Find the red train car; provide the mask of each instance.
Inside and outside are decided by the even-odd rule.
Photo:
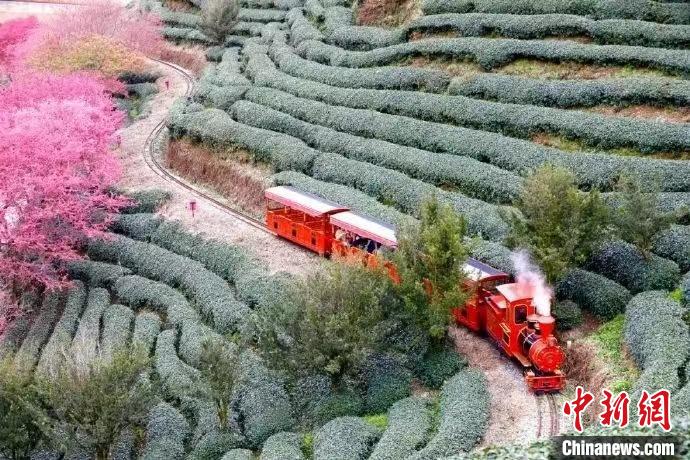
[[[565,383],[565,377],[560,368],[564,360],[564,354],[553,334],[555,323],[554,317],[538,315],[532,300],[533,293],[529,285],[512,283],[510,275],[473,259],[468,259],[464,269],[468,277],[466,288],[471,294],[466,304],[453,310],[453,314],[457,322],[473,331],[487,334],[506,355],[518,361],[523,368],[528,387],[535,392],[550,392],[563,390]],[[397,247],[395,227],[358,214],[338,204],[309,193],[287,186],[268,188],[265,193],[267,205],[266,226],[277,235],[325,256],[335,255],[361,259],[366,266],[376,266],[383,262],[394,282],[399,282],[398,272],[390,262],[384,262],[374,254],[381,247],[393,250]],[[364,241],[366,245],[358,245],[356,241]]]

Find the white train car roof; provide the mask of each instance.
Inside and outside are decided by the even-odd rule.
[[[463,270],[470,279],[474,281],[479,281],[491,278],[508,277],[509,275],[475,259],[468,258],[463,268]]]
[[[371,218],[350,211],[346,211],[332,215],[330,219],[331,223],[345,230],[350,231],[362,237],[367,238],[382,244],[382,245],[393,248],[397,247],[397,239],[395,233],[395,227],[391,225],[377,221]]]
[[[347,211],[348,208],[331,201],[310,193],[302,191],[290,186],[278,186],[265,189],[265,198],[275,201],[291,208],[296,209],[315,217],[336,212]]]

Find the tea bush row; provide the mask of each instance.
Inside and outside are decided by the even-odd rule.
[[[601,275],[580,269],[572,269],[559,282],[556,287],[558,298],[569,299],[575,302],[581,307],[604,319],[610,319],[620,313],[624,312],[631,295],[627,289],[616,282]]]
[[[184,453],[184,444],[190,433],[190,427],[188,422],[180,412],[168,403],[161,402],[150,411],[146,431],[146,442],[143,457],[150,460],[162,460],[166,458],[174,459],[183,457]]]
[[[195,369],[181,361],[177,354],[175,346],[177,338],[176,331],[172,329],[161,331],[156,342],[154,366],[155,371],[162,384],[165,395],[171,398],[178,400],[198,393],[199,377],[199,372]]]
[[[369,26],[341,26],[330,33],[327,38],[327,42],[336,46],[350,50],[365,51],[388,46],[403,42],[406,38],[405,29],[386,29]]]
[[[549,14],[553,13],[583,15],[591,16],[597,19],[632,19],[645,20],[664,23],[672,23],[685,24],[690,23],[690,14],[683,3],[667,4],[660,3],[653,0],[500,0],[424,0],[422,7],[424,14],[428,15],[440,13],[468,13],[472,12],[489,13],[500,13],[520,15],[525,14]]]
[[[680,271],[678,265],[673,261],[651,254],[646,257],[634,246],[628,243],[620,241],[613,241],[602,245],[591,257],[587,264],[587,268],[621,284],[627,288],[633,293],[638,293],[643,291],[664,289],[673,290],[680,279]]]
[[[380,434],[378,430],[360,418],[354,417],[341,417],[330,421],[316,432],[314,438],[314,460],[328,460],[337,458],[344,460],[363,460],[367,458]]]
[[[686,310],[678,303],[668,298],[667,292],[661,291],[649,291],[637,295],[629,303],[626,309],[624,339],[635,361],[642,369],[642,374],[636,385],[637,389],[650,391],[663,388],[673,392],[680,387],[679,375],[690,356],[690,335],[687,324],[682,320]]]
[[[102,321],[102,334],[100,350],[102,359],[110,360],[115,353],[127,349],[130,338],[134,316],[134,312],[130,309],[121,305],[111,305],[104,311]]]
[[[584,80],[554,80],[534,79],[517,76],[484,73],[466,78],[453,79],[448,89],[448,93],[511,103],[565,108],[590,107],[601,105],[610,105],[619,106],[647,104],[661,106],[669,105],[682,107],[690,104],[690,81],[664,78],[623,78]]]
[[[200,263],[173,253],[155,245],[137,241],[121,236],[116,236],[107,240],[94,240],[89,245],[88,254],[93,259],[119,263],[150,279],[157,280],[174,287],[178,287],[196,304],[199,309],[213,324],[220,333],[242,330],[251,316],[251,310],[245,305],[235,299],[233,291],[222,278],[209,271]]]
[[[66,304],[61,316],[55,325],[49,340],[44,347],[35,372],[45,375],[54,375],[63,361],[64,355],[69,350],[78,325],[79,319],[85,307],[87,295],[87,290],[83,283],[79,281],[75,281],[73,286],[68,293]]]
[[[72,356],[79,357],[81,362],[92,362],[98,355],[98,350],[100,334],[101,321],[104,311],[110,306],[110,294],[106,289],[100,288],[90,288],[88,294],[85,309],[81,317],[72,343],[71,352]]]
[[[53,327],[60,317],[65,300],[65,295],[61,292],[54,291],[47,294],[44,298],[38,314],[35,318],[31,327],[14,357],[14,361],[19,371],[31,371],[36,365],[40,357],[40,353],[43,347],[50,338]]]
[[[658,182],[665,191],[686,191],[690,189],[690,165],[683,161],[647,159],[603,154],[576,155],[572,153],[493,133],[420,120],[403,116],[385,114],[371,110],[331,106],[315,101],[300,99],[298,104],[293,103],[288,94],[280,91],[262,88],[253,88],[245,94],[247,99],[265,104],[303,120],[362,137],[373,138],[430,151],[471,157],[507,170],[524,175],[541,165],[548,163],[564,167],[574,173],[580,185],[594,186],[605,189],[614,186],[623,171],[636,176],[644,186],[652,186]]]
[[[648,152],[686,150],[690,148],[690,131],[682,124],[663,123],[623,117],[613,117],[585,112],[569,111],[551,108],[483,101],[462,96],[449,96],[415,92],[335,88],[318,83],[297,79],[272,70],[266,62],[264,73],[254,70],[253,77],[256,84],[286,91],[303,98],[314,99],[328,104],[375,111],[418,118],[423,120],[455,124],[481,130],[498,132],[517,137],[528,137],[534,133],[545,132],[577,139],[593,147],[610,148],[629,146]]]
[[[469,196],[492,202],[509,203],[519,194],[522,178],[499,168],[485,164],[471,158],[430,152],[374,139],[364,138],[308,123],[268,107],[246,101],[240,101],[232,108],[237,121],[253,126],[292,135],[303,140],[310,146],[325,152],[337,153],[351,159],[370,163],[403,172],[413,177],[435,185],[454,186]],[[295,104],[300,104],[300,99],[294,98]]]
[[[654,238],[653,249],[654,253],[662,257],[672,260],[678,264],[681,271],[684,272],[690,270],[690,226],[682,225],[673,225],[668,229],[663,231]]]
[[[159,335],[162,323],[160,318],[156,313],[145,311],[138,314],[135,319],[133,332],[132,335],[132,344],[140,347],[147,352],[151,351],[158,335]]]
[[[307,59],[330,65],[357,68],[381,66],[403,61],[404,59],[419,56],[431,57],[436,56],[453,59],[474,61],[485,70],[495,69],[521,58],[528,58],[554,62],[571,62],[602,65],[627,65],[652,68],[672,73],[690,73],[690,53],[686,50],[677,50],[632,46],[583,44],[565,41],[550,41],[468,37],[449,39],[432,39],[409,42],[376,49],[369,51],[350,51],[315,41],[304,41],[297,48],[299,54]]]
[[[369,460],[395,460],[407,457],[415,453],[418,448],[426,444],[432,432],[433,421],[429,402],[417,397],[409,397],[395,403],[388,412],[388,425],[381,438],[375,447]]]
[[[273,435],[266,440],[263,444],[259,460],[306,460],[302,450],[302,437],[299,433],[285,432],[281,432]]]
[[[403,28],[405,36],[415,32],[428,33],[456,32],[461,36],[478,36],[497,35],[504,38],[527,39],[540,39],[550,37],[586,36],[601,44],[635,45],[649,47],[686,49],[690,44],[690,25],[662,25],[645,21],[612,19],[608,20],[594,20],[583,16],[564,14],[523,15],[503,14],[469,13],[470,14],[446,14],[422,16]]]

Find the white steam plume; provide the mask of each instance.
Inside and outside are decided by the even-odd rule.
[[[516,274],[516,282],[519,284],[528,285],[532,292],[533,299],[533,303],[539,315],[550,316],[550,306],[553,293],[547,282],[543,273],[531,261],[528,253],[523,250],[511,252],[511,259],[514,265]]]

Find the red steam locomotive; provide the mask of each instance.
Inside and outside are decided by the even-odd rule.
[[[510,275],[473,259],[468,259],[464,268],[468,278],[466,288],[471,294],[466,304],[453,310],[456,322],[477,333],[486,333],[506,355],[518,361],[523,368],[528,387],[534,392],[551,392],[563,390],[566,378],[560,368],[564,361],[564,353],[554,335],[555,319],[549,314],[538,314],[534,299],[537,294],[534,286],[526,282],[510,283]],[[267,189],[265,193],[266,203],[266,226],[275,234],[324,256],[335,254],[360,257],[366,266],[376,266],[379,260],[366,249],[382,247],[393,249],[397,247],[395,229],[391,226],[352,212],[346,207],[291,187],[281,186]],[[367,242],[360,246],[345,243],[335,236],[340,232],[347,232],[351,240]],[[399,281],[396,269],[392,264],[385,262],[392,280]]]

